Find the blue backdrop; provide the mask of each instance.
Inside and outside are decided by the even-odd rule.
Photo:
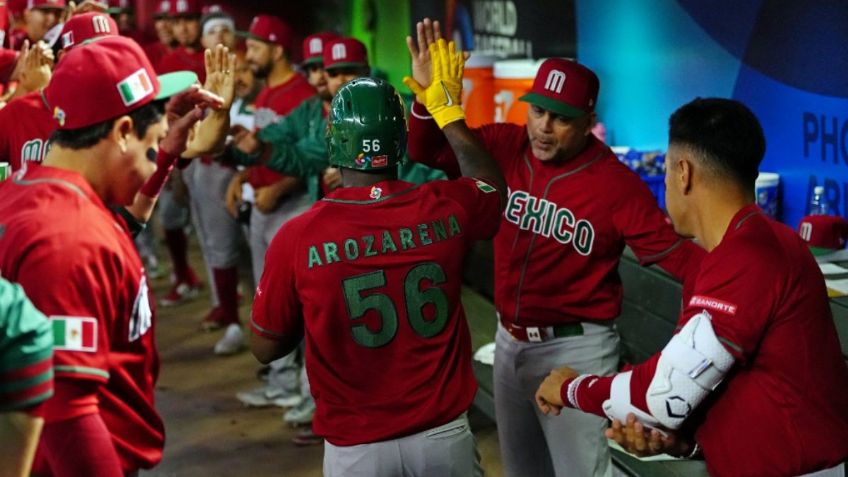
[[[800,2],[789,0],[716,0],[709,2],[693,0],[604,0],[577,0],[577,58],[598,72],[602,87],[597,112],[606,124],[611,143],[645,149],[665,149],[668,117],[676,108],[697,96],[731,97],[747,104],[761,120],[767,138],[767,152],[761,170],[780,173],[782,186],[782,220],[791,226],[798,226],[815,185],[824,185],[832,207],[843,216],[848,212],[848,34],[848,2],[841,0],[815,0]]]

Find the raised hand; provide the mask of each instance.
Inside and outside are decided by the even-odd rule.
[[[223,45],[218,45],[213,49],[206,49],[204,54],[206,74],[206,81],[204,87],[206,90],[220,97],[223,101],[220,108],[228,111],[232,104],[235,93],[235,73],[236,55],[229,52],[229,49]]]
[[[424,18],[423,20],[416,23],[416,37],[415,41],[410,35],[406,37],[407,46],[410,54],[411,60],[412,77],[425,89],[431,83],[431,58],[429,49],[430,45],[435,44],[437,40],[441,38],[441,28],[438,20],[432,21],[428,18]]]
[[[40,89],[46,86],[51,78],[53,61],[45,52],[41,44],[36,44],[30,48],[26,48],[26,52],[21,52],[23,64],[19,74],[20,83],[18,88],[22,88],[23,93],[35,91]]]
[[[444,39],[440,39],[430,45],[429,50],[431,61],[431,82],[426,88],[414,79],[408,76],[403,78],[403,82],[415,93],[417,100],[425,106],[439,126],[443,129],[447,124],[466,118],[461,106],[462,80],[465,58],[461,51],[457,52],[455,42],[447,43]]]

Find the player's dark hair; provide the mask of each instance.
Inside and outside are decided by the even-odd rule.
[[[719,98],[697,98],[673,113],[669,122],[669,144],[682,145],[692,149],[709,168],[722,175],[733,179],[746,189],[753,190],[759,167],[764,155],[766,146],[763,132],[757,117],[744,105],[737,101]]]
[[[51,143],[67,149],[77,150],[90,148],[108,136],[118,118],[114,118],[93,125],[71,130],[58,129],[53,132],[50,139]],[[133,121],[133,128],[137,138],[143,138],[147,133],[148,129],[159,121],[164,113],[165,99],[149,103],[127,114]]]

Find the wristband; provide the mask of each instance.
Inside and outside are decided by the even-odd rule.
[[[179,156],[168,153],[160,148],[156,160],[157,166],[156,170],[142,187],[139,192],[151,198],[157,198],[161,192]]]

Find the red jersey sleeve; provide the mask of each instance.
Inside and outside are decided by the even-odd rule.
[[[619,207],[613,212],[613,220],[623,237],[625,242],[633,251],[642,265],[657,264],[684,284],[694,278],[706,253],[705,250],[690,240],[680,237],[674,230],[669,220],[658,206],[655,199],[647,187],[636,175],[629,171],[624,171],[627,180],[618,182],[626,185],[625,198],[619,201]]]
[[[117,293],[110,288],[121,281],[110,268],[110,264],[119,262],[106,249],[70,243],[36,246],[31,248],[19,265],[17,279],[38,309],[50,318],[53,329],[54,343],[54,370],[56,376],[105,382],[109,379],[108,353],[110,348],[109,326],[104,317],[114,316],[112,299]],[[48,276],[63,276],[65,286],[60,288],[43,286],[43,278]],[[67,240],[66,236],[56,240]]]
[[[272,241],[267,251],[264,269],[255,295],[252,312],[251,327],[258,335],[271,339],[277,339],[303,333],[302,305],[299,300],[295,285],[295,240],[299,234],[295,227],[285,224]]]
[[[0,48],[0,83],[4,83],[8,82],[15,66],[18,52],[10,49]]]
[[[763,257],[753,244],[748,243],[735,246],[731,253],[713,254],[705,260],[692,292],[692,296],[683,304],[684,308],[679,326],[683,326],[693,316],[704,311],[708,312],[712,318],[711,322],[717,336],[738,363],[743,364],[755,353],[767,328],[772,305],[777,302],[774,296],[774,282],[780,279],[779,274],[769,272],[769,263],[762,263],[759,259]]]
[[[464,177],[453,181],[441,181],[432,184],[439,184],[443,186],[444,192],[448,195],[465,211],[468,236],[470,240],[484,240],[492,238],[496,233],[501,222],[500,217],[500,198],[496,188],[486,181],[468,177]]]

